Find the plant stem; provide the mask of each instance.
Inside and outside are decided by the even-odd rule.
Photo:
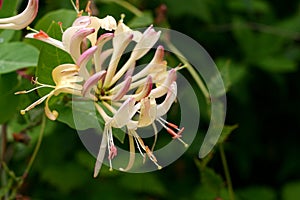
[[[234,200],[235,199],[234,196],[234,192],[233,190],[231,178],[229,170],[228,165],[226,158],[224,149],[223,144],[220,144],[219,147],[221,158],[224,170],[226,180],[228,188],[229,196],[230,200]]]
[[[41,142],[42,144],[43,135],[45,131],[46,122],[46,118],[43,114],[42,120],[41,127],[39,134],[39,137],[35,148],[28,164],[24,172],[22,178],[23,176],[23,179],[27,176],[31,168],[33,163],[40,148]]]
[[[1,130],[1,147],[0,164],[0,172],[1,182],[1,186],[3,186],[4,187],[7,183],[7,179],[4,167],[3,167],[2,163],[6,162],[5,161],[6,146],[7,140],[7,125],[5,124],[3,124]],[[8,198],[8,194],[7,194],[2,198],[5,200]]]
[[[102,2],[111,3],[109,2],[115,3],[121,6],[122,7],[123,7],[131,12],[135,15],[138,16],[138,17],[143,15],[143,12],[141,11],[137,8],[131,4],[125,1],[121,0],[102,0]]]
[[[18,181],[17,185],[12,191],[10,197],[10,199],[14,199],[16,195],[18,190],[22,185],[23,184],[25,179],[29,173],[30,170],[36,157],[41,145],[43,137],[45,130],[46,122],[46,118],[43,114],[41,126],[37,143],[35,147],[32,155],[23,173],[23,174]]]
[[[194,79],[201,90],[208,104],[210,103],[210,96],[208,91],[206,87],[196,70],[191,66],[187,60],[182,54],[171,42],[166,39],[165,40],[166,44],[172,53],[174,53],[178,59],[182,62],[184,66],[186,66],[187,69]]]

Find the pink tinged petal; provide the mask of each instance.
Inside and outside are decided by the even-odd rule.
[[[94,178],[97,177],[101,168],[105,154],[107,145],[107,136],[106,132],[107,127],[105,127],[104,130],[103,135],[100,146],[95,165],[94,172]]]
[[[176,79],[176,71],[175,69],[171,69],[169,72],[167,77],[163,83],[156,88],[152,90],[150,94],[148,95],[154,98],[158,98],[162,96],[168,92],[171,85]]]
[[[67,51],[62,42],[58,40],[54,39],[50,37],[45,33],[46,34],[42,34],[42,31],[38,32],[40,33],[30,33],[25,36],[25,38],[27,38],[36,39],[52,45],[65,51]]]
[[[119,23],[116,30],[115,29],[115,33],[116,35],[121,34],[125,32],[129,33],[133,35],[133,41],[137,42],[140,41],[141,37],[142,37],[142,33],[138,31],[134,31],[132,30],[122,22],[119,22]]]
[[[151,25],[143,34],[142,38],[140,40],[136,45],[134,48],[131,56],[136,60],[137,60],[144,56],[154,45],[158,40],[160,36],[161,32],[160,31],[156,32]]]
[[[114,49],[106,50],[105,53],[101,51],[105,43],[109,41],[113,38],[114,34],[112,33],[104,33],[106,34],[102,34],[98,39],[96,43],[96,45],[98,48],[94,55],[94,59],[95,67],[97,72],[101,70],[102,69],[102,65],[104,61],[105,61],[107,57],[111,55]]]
[[[160,45],[156,50],[155,54],[153,58],[149,64],[143,69],[139,72],[133,76],[133,81],[135,81],[146,76],[151,73],[157,73],[166,69],[166,65],[162,65],[162,64],[166,64],[163,59],[164,57],[164,50],[163,46]]]
[[[106,75],[106,71],[102,71],[98,72],[94,74],[84,83],[82,92],[83,96],[86,96],[87,93],[90,93],[90,91],[94,85],[95,86],[98,82],[99,80],[104,79],[105,75]]]
[[[76,30],[76,28],[74,27],[70,27],[73,29],[67,29],[63,35],[63,40],[62,40],[65,47],[71,55],[74,61],[77,62],[77,61],[81,54],[81,44],[84,39],[89,35],[95,32],[95,29],[91,28],[83,28]],[[73,28],[75,28],[76,31],[74,32]]]
[[[152,83],[153,85],[152,79],[153,78],[149,75],[146,80],[144,86],[143,84],[143,88],[139,91],[137,91],[137,94],[131,96],[134,98],[135,98],[136,101],[139,101],[144,98],[148,96],[150,93],[152,89]]]
[[[80,17],[79,17],[74,21],[72,25],[73,27],[75,26],[82,27],[86,27],[91,24],[91,20],[89,16],[82,16]]]
[[[117,66],[122,55],[124,51],[128,45],[132,40],[133,36],[132,34],[124,33],[116,35],[115,35],[113,39],[113,48],[114,50],[110,61],[109,66],[107,70],[107,75],[104,83],[104,87],[108,87],[112,85],[113,84],[111,81],[116,72]],[[123,65],[122,69],[124,67]],[[127,69],[129,67],[128,65]]]
[[[121,89],[114,95],[112,99],[113,101],[117,101],[121,99],[128,91],[129,90],[132,79],[131,76],[127,77],[120,85]]]
[[[156,118],[157,108],[156,102],[154,98],[145,98],[141,100],[140,117],[139,115],[138,126],[140,127],[144,127],[148,126],[153,123]]]
[[[11,29],[18,30],[22,29],[26,27],[33,21],[37,14],[38,10],[38,0],[29,0],[27,6],[23,12],[15,16],[7,18],[0,19],[0,29]],[[2,6],[2,2],[1,0],[1,4]]]
[[[143,35],[140,40],[136,45],[133,50],[130,57],[123,67],[121,68],[113,78],[111,82],[111,85],[115,83],[128,69],[134,62],[144,56],[153,46],[157,41],[159,39],[161,31],[157,32],[150,26],[143,34]]]
[[[119,128],[121,128],[128,124],[131,119],[135,113],[136,111],[134,108],[135,100],[132,98],[128,98],[121,106],[118,110],[114,115],[111,122],[112,127]]]
[[[177,96],[177,85],[175,81],[171,84],[171,85],[169,90],[165,99],[162,103],[157,106],[157,111],[156,116],[157,118],[162,116],[166,114],[169,110],[171,106],[175,100]]]
[[[86,65],[89,61],[94,55],[94,54],[97,50],[97,46],[94,46],[88,49],[84,52],[82,54],[77,61],[77,65],[80,67],[79,71],[79,75],[83,77],[86,81],[88,79],[89,75],[89,73],[86,67]]]

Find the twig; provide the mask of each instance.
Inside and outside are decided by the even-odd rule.
[[[224,170],[226,180],[229,194],[229,198],[230,200],[234,200],[235,199],[234,197],[234,193],[233,189],[232,184],[230,173],[229,171],[227,162],[223,146],[223,144],[220,144],[219,147],[221,158]]]

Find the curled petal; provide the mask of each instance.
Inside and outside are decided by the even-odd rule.
[[[72,27],[76,26],[79,27],[86,27],[91,24],[91,20],[89,16],[81,16],[79,17],[73,22]]]
[[[148,96],[150,93],[152,89],[152,77],[149,75],[146,80],[141,90],[138,89],[136,93],[136,94],[130,96],[132,97],[137,101],[139,101],[144,98]]]
[[[154,45],[158,40],[160,36],[161,32],[160,31],[156,32],[151,25],[143,34],[140,40],[136,45],[134,48],[131,56],[136,60],[137,60],[144,56]]]
[[[18,30],[22,29],[26,27],[33,21],[37,14],[38,10],[38,6],[39,0],[29,0],[27,6],[23,12],[15,16],[7,18],[0,19],[0,29],[11,29]],[[0,3],[2,7],[2,0]]]
[[[104,18],[99,20],[101,25],[101,28],[106,30],[109,31],[115,30],[117,28],[117,24],[115,19],[111,16],[108,15]]]
[[[98,39],[96,43],[97,48],[98,46],[97,50],[94,55],[94,59],[95,67],[97,72],[101,70],[102,66],[102,64],[105,60],[113,51],[113,49],[104,51],[107,53],[102,53],[102,49],[105,43],[112,39],[114,35],[113,33],[104,33],[106,34],[102,34]]]
[[[176,79],[176,71],[175,69],[171,69],[168,74],[168,75],[163,83],[156,88],[152,90],[150,94],[148,95],[154,98],[158,98],[162,96],[168,92],[171,85]]]
[[[166,70],[166,62],[163,60],[164,56],[164,50],[163,46],[160,45],[156,50],[155,54],[153,58],[149,64],[143,69],[139,72],[133,76],[133,81],[135,81],[148,75],[149,74],[154,74],[159,73],[162,71]]]
[[[64,32],[62,40],[63,44],[67,50],[71,55],[74,61],[77,62],[77,61],[80,56],[81,44],[84,38],[85,38],[89,35],[95,32],[95,29],[93,28],[86,28],[70,27]]]
[[[67,76],[73,76],[77,74],[79,69],[80,68],[76,65],[72,64],[63,64],[58,66],[52,70],[52,76],[53,80],[57,86],[58,85],[59,85],[63,79]]]
[[[86,96],[87,92],[88,94],[94,85],[95,86],[98,82],[99,80],[104,78],[106,74],[106,71],[102,71],[98,72],[93,75],[84,83],[82,92],[83,96]]]
[[[45,32],[45,34],[41,34],[44,32],[40,31],[39,33],[30,33],[25,36],[25,38],[27,38],[36,39],[52,45],[65,51],[67,51],[67,50],[64,46],[62,42],[53,38],[49,37]]]
[[[175,100],[177,95],[177,85],[175,81],[171,84],[170,89],[171,90],[169,90],[165,99],[162,103],[157,106],[157,111],[156,116],[157,118],[162,116],[166,114],[169,110],[171,106]]]
[[[132,34],[133,36],[133,41],[137,42],[140,41],[141,37],[142,37],[142,33],[138,31],[134,31],[127,26],[121,21],[120,23],[119,21],[119,23],[116,30],[115,31],[115,35],[122,34],[126,32]]]
[[[56,120],[58,116],[58,112],[55,110],[51,111],[48,104],[49,100],[51,97],[52,96],[49,96],[46,101],[44,110],[46,115],[49,119],[54,121],[55,120]]]
[[[88,49],[83,53],[82,54],[78,59],[77,61],[77,65],[80,67],[79,71],[79,75],[83,77],[85,80],[88,79],[89,75],[89,73],[86,67],[86,65],[90,59],[94,56],[94,54],[97,50],[98,47],[96,46],[94,46]]]

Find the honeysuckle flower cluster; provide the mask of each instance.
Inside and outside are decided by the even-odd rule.
[[[44,87],[52,88],[52,91],[30,105],[20,112],[23,114],[45,101],[45,113],[48,118],[55,121],[59,115],[58,111],[49,109],[49,99],[62,93],[77,95],[94,102],[95,107],[105,122],[102,138],[93,176],[97,176],[101,168],[104,157],[107,151],[110,168],[112,170],[112,160],[117,154],[117,148],[114,143],[113,128],[126,128],[129,139],[130,157],[127,166],[118,169],[124,171],[130,170],[134,163],[135,147],[135,143],[142,157],[148,158],[160,169],[161,167],[153,152],[155,143],[150,147],[145,144],[138,133],[138,129],[143,127],[152,126],[155,134],[155,142],[158,133],[156,123],[161,124],[173,138],[188,146],[181,138],[184,128],[179,128],[176,125],[166,121],[163,117],[169,110],[176,98],[177,94],[176,72],[178,68],[167,69],[167,63],[164,59],[164,50],[163,46],[158,46],[154,56],[150,62],[141,70],[136,72],[136,62],[150,51],[157,42],[160,36],[161,32],[156,30],[151,26],[142,32],[132,30],[123,23],[124,15],[118,23],[112,16],[107,16],[103,18],[99,18],[92,16],[82,16],[80,12],[78,18],[74,21],[72,26],[63,31],[62,41],[52,38],[42,31],[30,33],[25,37],[39,40],[50,44],[61,49],[71,55],[74,63],[65,63],[54,68],[52,72],[52,77],[55,85],[49,85],[41,83],[36,79],[34,82],[38,86],[31,90],[18,92],[15,94],[24,94]],[[121,57],[127,47],[133,43],[134,47],[129,57],[124,64],[120,64]],[[100,29],[109,31],[98,36],[98,32]],[[112,48],[103,48],[107,43],[111,43]],[[160,104],[156,102],[158,98],[163,99]],[[93,63],[91,68],[88,63]],[[109,61],[107,65],[105,61]]]

